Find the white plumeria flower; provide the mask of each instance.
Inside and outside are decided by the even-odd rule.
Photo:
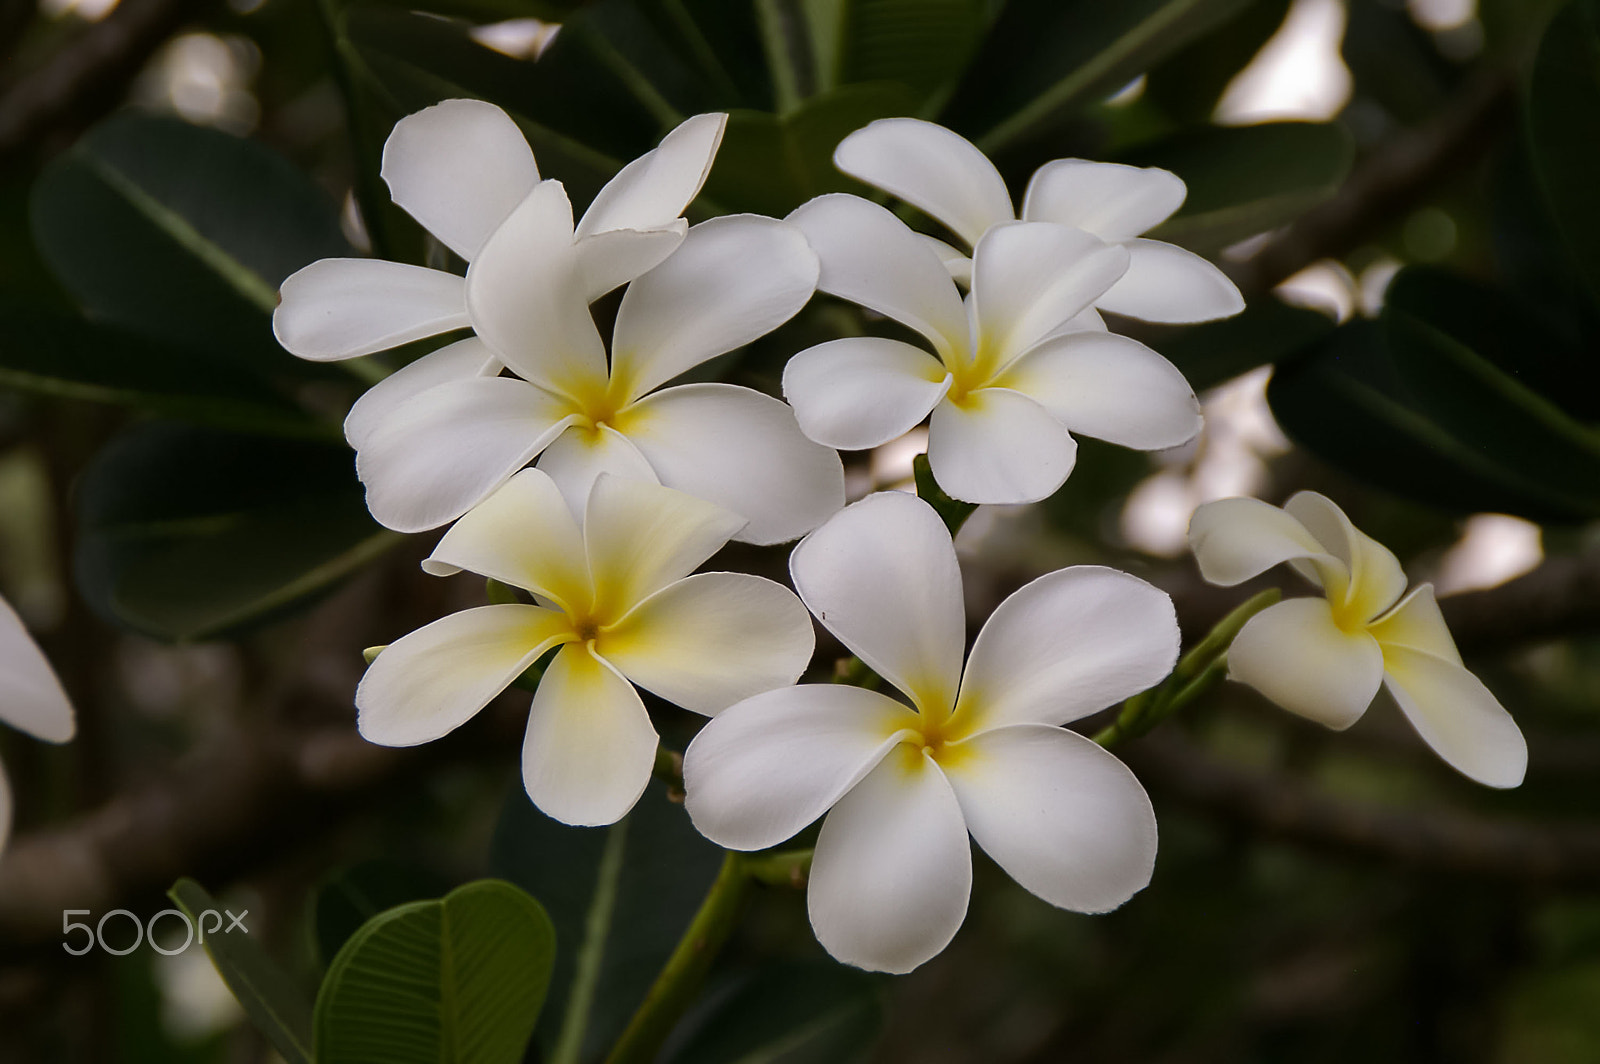
[[[1056,906],[1086,912],[1113,910],[1148,883],[1156,851],[1156,819],[1142,786],[1122,763],[1091,740],[1061,727],[1157,683],[1176,662],[1180,633],[1167,595],[1128,574],[1089,565],[1041,576],[1006,599],[982,628],[963,673],[964,621],[961,576],[948,532],[929,506],[912,495],[874,494],[842,511],[796,546],[790,564],[796,588],[813,613],[859,658],[909,698],[911,708],[884,694],[846,685],[807,685],[771,691],[730,707],[710,722],[687,749],[684,766],[688,810],[701,833],[730,850],[756,850],[779,844],[827,812],[814,854],[808,894],[810,919],[820,942],[836,959],[875,971],[908,972],[943,950],[963,921],[972,882],[969,834],[1023,887]]]
[[[1201,427],[1200,406],[1182,373],[1158,354],[1130,338],[1080,327],[1074,321],[1124,273],[1130,253],[1074,227],[1048,222],[1006,222],[987,227],[974,248],[971,291],[965,300],[934,248],[886,209],[857,197],[834,193],[812,200],[791,214],[821,258],[819,290],[847,299],[910,327],[928,340],[937,356],[902,341],[866,336],[834,340],[798,353],[786,366],[782,385],[802,429],[812,440],[845,450],[876,447],[903,434],[929,417],[928,459],[941,489],[958,499],[976,503],[1024,503],[1046,498],[1064,483],[1076,460],[1075,432],[1145,451],[1172,447],[1190,440]]]
[[[1028,182],[1020,218],[1076,226],[1110,243],[1125,245],[1131,255],[1126,273],[1094,301],[1099,308],[1150,322],[1185,323],[1225,318],[1245,308],[1237,287],[1211,262],[1175,245],[1141,238],[1141,234],[1168,219],[1183,203],[1187,190],[1182,180],[1167,170],[1076,159],[1059,159],[1041,166]],[[1012,202],[1002,176],[976,146],[943,126],[912,118],[880,119],[846,137],[835,150],[834,163],[842,171],[890,193],[930,215],[972,247],[989,228],[1014,219]],[[971,265],[959,250],[934,240],[953,275],[961,278]],[[1096,316],[1086,316],[1079,325],[1101,328]]]
[[[0,597],[0,720],[36,738],[53,743],[62,743],[71,739],[76,731],[74,711],[55,673],[37,644],[27,632],[20,618],[4,599]],[[0,850],[7,842],[12,816],[12,800],[8,781],[0,765]]]
[[[1331,500],[1307,490],[1292,497],[1282,510],[1250,497],[1224,499],[1201,506],[1191,519],[1190,543],[1204,578],[1227,587],[1249,579],[1284,561],[1322,590],[1326,596],[1286,599],[1249,619],[1228,651],[1230,677],[1251,686],[1282,707],[1338,731],[1360,719],[1383,685],[1424,741],[1451,766],[1478,783],[1501,788],[1518,786],[1526,775],[1527,745],[1515,722],[1487,688],[1465,668],[1439,610],[1431,584],[1422,584],[1406,595],[1406,578],[1394,554],[1357,529]]]
[[[794,539],[814,527],[844,504],[843,470],[837,453],[805,437],[787,404],[750,389],[715,382],[659,387],[681,373],[770,332],[804,306],[815,289],[818,261],[799,228],[753,214],[719,217],[693,227],[675,254],[630,284],[619,305],[609,359],[583,295],[574,289],[573,251],[553,255],[548,248],[570,229],[570,209],[557,184],[547,181],[525,199],[481,250],[467,294],[480,338],[516,376],[477,377],[434,384],[391,409],[357,439],[357,466],[372,514],[388,527],[410,532],[443,524],[467,511],[535,457],[577,511],[601,471],[664,484],[731,509],[748,522],[736,538],[764,545]]]
[[[581,528],[547,474],[525,469],[451,528],[423,566],[435,576],[470,571],[531,592],[539,605],[495,604],[455,613],[409,634],[380,652],[357,689],[358,726],[364,737],[382,745],[409,746],[437,739],[471,718],[549,649],[560,646],[533,698],[522,758],[524,786],[535,805],[559,821],[583,825],[611,824],[627,813],[648,783],[659,740],[633,683],[691,711],[710,715],[750,695],[795,682],[811,656],[815,639],[806,611],[788,588],[753,575],[717,572],[688,575],[737,532],[744,519],[711,504],[654,484],[602,475],[588,498]]]
[[[445,271],[369,258],[320,259],[285,279],[273,322],[278,341],[293,354],[316,362],[349,359],[473,325],[470,297],[480,254],[497,227],[542,183],[532,151],[512,119],[499,107],[477,100],[453,98],[401,119],[385,144],[381,171],[395,202],[470,265],[466,278]],[[658,147],[628,164],[600,191],[578,225],[548,237],[572,251],[563,258],[577,274],[574,285],[589,302],[656,265],[680,245],[688,225],[680,215],[704,184],[726,124],[724,113],[691,117],[666,135]],[[345,429],[354,446],[388,412],[415,393],[445,381],[498,374],[502,364],[478,337],[470,337],[416,360],[368,391],[352,410]]]

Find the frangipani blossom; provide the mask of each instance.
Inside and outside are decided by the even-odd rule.
[[[1394,554],[1356,528],[1332,501],[1309,490],[1293,496],[1282,510],[1251,498],[1229,498],[1201,506],[1192,517],[1189,540],[1203,576],[1210,582],[1231,587],[1285,561],[1324,592],[1324,597],[1294,598],[1277,603],[1248,620],[1228,651],[1230,677],[1254,687],[1278,705],[1338,731],[1348,727],[1361,717],[1383,685],[1421,737],[1451,766],[1478,783],[1501,788],[1518,786],[1526,773],[1527,747],[1519,728],[1491,692],[1465,668],[1428,583],[1405,594],[1406,578]]]
[[[791,214],[822,260],[818,290],[847,299],[908,326],[927,339],[935,354],[897,340],[866,336],[831,341],[795,354],[786,367],[782,386],[803,431],[813,440],[844,450],[876,447],[907,432],[931,414],[927,457],[941,489],[958,499],[976,503],[1024,503],[1046,498],[1064,483],[1076,460],[1075,432],[1145,451],[1176,446],[1194,437],[1201,424],[1199,404],[1183,375],[1160,355],[1133,340],[1074,322],[1126,271],[1129,253],[1079,229],[1050,222],[1005,222],[987,227],[974,248],[970,293],[965,300],[934,248],[886,209],[857,197],[835,193],[812,200]]]
[[[815,289],[818,263],[799,228],[752,214],[718,217],[693,227],[674,254],[629,285],[618,310],[609,357],[578,284],[577,251],[551,252],[571,229],[570,207],[556,182],[544,182],[523,201],[482,248],[466,294],[480,339],[514,375],[448,380],[420,389],[352,435],[358,449],[357,466],[373,516],[391,528],[410,532],[440,525],[466,512],[536,456],[576,511],[601,471],[664,484],[731,509],[747,522],[736,538],[758,543],[784,542],[810,530],[844,504],[843,470],[836,452],[805,438],[786,404],[750,389],[716,382],[659,387],[705,360],[748,343],[777,327],[804,306]]]
[[[1114,909],[1149,882],[1156,850],[1156,823],[1145,791],[1125,765],[1089,739],[1061,727],[1153,685],[1171,671],[1180,637],[1168,596],[1128,574],[1093,566],[1070,567],[1039,578],[1007,598],[986,623],[963,670],[964,620],[960,571],[948,532],[929,506],[914,496],[892,492],[873,495],[843,510],[800,543],[790,559],[793,580],[807,606],[847,647],[910,700],[910,707],[882,693],[844,685],[807,685],[770,691],[731,706],[705,726],[685,754],[686,805],[698,830],[725,848],[754,851],[782,842],[825,813],[811,869],[807,908],[820,943],[841,961],[877,971],[908,972],[943,950],[963,921],[972,882],[969,835],[1022,886],[1054,905],[1086,913]]]
[[[25,629],[20,618],[4,599],[0,597],[0,720],[36,738],[53,743],[62,743],[71,739],[76,731],[74,711],[56,675],[41,650]],[[0,764],[0,850],[8,839],[12,816],[11,792],[3,768]]]
[[[495,604],[455,613],[409,634],[380,652],[357,689],[358,727],[365,738],[382,745],[409,746],[437,739],[470,719],[549,649],[560,646],[533,696],[522,759],[524,786],[535,805],[557,820],[578,825],[607,825],[626,815],[648,783],[659,739],[633,683],[691,711],[710,715],[743,698],[795,682],[811,656],[815,639],[806,611],[788,588],[753,575],[719,572],[688,575],[737,532],[743,520],[724,509],[658,485],[604,475],[594,483],[580,527],[547,474],[527,469],[451,527],[423,567],[435,576],[470,571],[531,592],[538,604]]]
[[[1212,263],[1180,247],[1139,236],[1169,218],[1182,204],[1187,193],[1183,180],[1166,170],[1076,159],[1060,159],[1045,164],[1032,175],[1024,196],[1021,219],[1071,225],[1130,251],[1127,272],[1094,301],[1099,308],[1151,322],[1188,323],[1227,317],[1245,308],[1237,287]],[[834,164],[842,171],[894,195],[940,221],[973,248],[991,227],[1014,219],[1012,202],[1002,176],[976,146],[944,127],[910,117],[878,120],[844,138],[835,151]],[[951,272],[960,278],[970,266],[961,251],[936,241]],[[1096,328],[1098,319],[1090,315],[1079,324]]]

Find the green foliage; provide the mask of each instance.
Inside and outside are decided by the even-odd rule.
[[[1325,314],[1289,305],[1271,297],[1253,300],[1242,313],[1231,318],[1179,329],[1165,330],[1145,340],[1181,370],[1196,392],[1211,388],[1259,366],[1280,361],[1312,345],[1334,331],[1335,325]]]
[[[1597,176],[1600,172],[1600,1],[1573,0],[1557,14],[1545,34],[1534,65],[1526,99],[1527,130],[1538,175],[1564,243],[1593,296],[1600,300],[1600,196],[1596,196]]]
[[[882,1031],[883,1010],[878,980],[862,972],[834,964],[773,964],[743,979],[719,995],[685,1040],[662,1064],[854,1064],[865,1059]]]
[[[316,1064],[518,1064],[545,999],[555,955],[555,933],[541,904],[510,883],[484,879],[461,887],[438,900],[413,902],[389,910],[370,920],[338,951],[316,999],[315,1020]]]
[[[445,886],[437,876],[418,866],[378,859],[339,869],[324,878],[313,893],[310,921],[317,960],[326,968],[342,948],[366,923],[386,910],[443,893]]]

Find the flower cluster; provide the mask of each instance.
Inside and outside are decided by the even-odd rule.
[[[402,120],[385,149],[383,175],[398,202],[467,265],[464,275],[366,259],[319,261],[287,279],[274,321],[283,346],[307,359],[351,358],[464,328],[472,332],[391,374],[354,404],[344,425],[375,517],[403,532],[451,525],[423,567],[441,577],[467,570],[527,594],[439,619],[382,650],[357,690],[360,729],[373,742],[408,746],[445,735],[542,662],[523,749],[523,783],[536,806],[568,824],[604,825],[625,816],[649,781],[659,739],[637,688],[710,718],[683,758],[687,810],[705,836],[735,851],[774,847],[821,818],[808,895],[817,938],[839,959],[871,969],[907,972],[945,948],[964,918],[971,880],[970,837],[1023,886],[1056,906],[1092,913],[1117,907],[1148,883],[1156,852],[1156,819],[1140,783],[1111,753],[1064,726],[1161,683],[1176,662],[1180,636],[1171,600],[1150,584],[1115,570],[1083,565],[1043,575],[1003,601],[967,653],[962,580],[949,530],[926,501],[891,491],[846,506],[839,449],[874,448],[928,421],[928,462],[942,491],[967,503],[1022,503],[1049,497],[1073,470],[1077,433],[1148,451],[1183,444],[1200,430],[1199,404],[1179,370],[1142,344],[1108,330],[1099,310],[1161,322],[1207,321],[1242,309],[1240,294],[1214,266],[1184,250],[1140,236],[1182,205],[1184,184],[1167,171],[1058,159],[1033,175],[1018,217],[1000,175],[975,147],[948,130],[912,118],[875,122],[839,144],[836,165],[925,213],[963,247],[915,231],[889,210],[853,195],[822,195],[783,220],[735,214],[688,226],[682,216],[711,168],[726,116],[692,117],[615,177],[576,224],[561,183],[543,178],[512,120],[489,104],[454,99]],[[1499,786],[1515,782],[1505,726],[1460,663],[1426,587],[1398,604],[1398,565],[1321,498],[1300,497],[1286,514],[1249,499],[1219,504],[1195,517],[1195,551],[1207,576],[1231,584],[1286,559],[1319,581],[1329,600],[1286,602],[1249,622],[1232,656],[1234,674],[1299,712],[1341,726],[1366,707],[1382,675],[1426,738],[1462,771]],[[799,312],[821,290],[909,327],[928,347],[871,335],[841,338],[795,353],[783,373],[783,400],[725,383],[672,383],[685,372],[769,333]],[[789,557],[794,589],[742,573],[693,572],[731,539],[774,545],[805,536]],[[811,615],[898,695],[846,684],[796,685],[815,649]],[[608,345],[589,304],[625,284]],[[1444,702],[1470,690],[1473,723],[1460,726]]]

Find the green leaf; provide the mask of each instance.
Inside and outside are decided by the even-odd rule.
[[[209,931],[204,934],[204,947],[217,971],[258,1031],[267,1039],[287,1064],[313,1064],[312,1009],[290,977],[244,932],[235,932]],[[168,892],[168,897],[185,913],[196,928],[201,927],[202,914],[212,910],[220,915],[224,909],[197,882],[183,877]]]
[[[1203,36],[1194,39],[1178,52],[1148,72],[1143,98],[1159,105],[1164,112],[1182,123],[1206,124],[1230,82],[1253,58],[1282,25],[1290,5],[1289,0],[1258,0],[1246,8],[1241,15]]]
[[[316,1000],[316,1064],[519,1064],[548,990],[556,947],[554,930],[541,904],[510,883],[484,879],[458,888],[439,900],[414,902],[391,909],[369,921],[346,943],[332,963]]]
[[[952,538],[958,533],[961,527],[977,508],[977,504],[954,499],[947,495],[936,481],[926,453],[915,456],[913,460],[914,478],[917,496],[933,508],[947,528]]]
[[[1103,98],[1193,40],[1242,11],[1253,0],[1122,0],[1116,4],[1097,0],[1009,0],[944,112],[942,122],[971,137],[988,153],[1011,147],[1088,103]]]
[[[335,871],[323,879],[313,895],[311,917],[313,940],[319,962],[326,968],[346,942],[370,920],[386,910],[405,903],[435,897],[447,888],[439,877],[417,866],[379,859],[367,861]]]
[[[1335,123],[1282,122],[1239,127],[1199,127],[1141,147],[1124,155],[1121,161],[1140,166],[1158,166],[1175,172],[1188,186],[1187,197],[1179,212],[1148,235],[1207,253],[1286,223],[1330,197],[1344,180],[1353,159],[1353,142],[1343,127]]]
[[[189,347],[216,359],[241,361],[263,371],[320,372],[280,349],[269,326],[279,284],[287,275],[318,258],[351,254],[340,232],[334,206],[312,180],[277,154],[255,142],[167,118],[124,112],[97,126],[44,169],[34,190],[31,209],[35,238],[46,261],[91,317],[156,340]]]
[[[884,1015],[878,980],[861,971],[830,964],[782,964],[766,967],[726,991],[664,1064],[852,1064],[866,1059],[882,1030]]]
[[[986,6],[981,0],[811,0],[802,6],[811,40],[817,90],[822,93],[845,84],[879,81],[897,82],[911,90],[919,100],[957,77],[985,32]]]
[[[599,1056],[621,1032],[698,909],[721,864],[722,852],[695,831],[682,807],[667,800],[663,788],[653,784],[625,820],[605,830],[567,827],[541,814],[518,788],[504,807],[491,850],[491,871],[538,895],[547,906],[556,929],[558,952],[553,997],[535,1036],[548,1064],[573,1064]]]
[[[1243,312],[1229,319],[1178,328],[1145,330],[1140,338],[1176,365],[1197,392],[1216,386],[1250,370],[1292,356],[1331,334],[1336,326],[1325,314],[1289,305],[1269,296],[1252,300]]]
[[[282,613],[320,593],[399,539],[372,522],[346,446],[261,437],[164,423],[138,426],[115,439],[88,465],[79,484],[75,568],[79,589],[105,619],[161,639],[209,639]]]
[[[1528,133],[1540,182],[1565,243],[1592,295],[1600,300],[1600,196],[1595,195],[1600,183],[1600,0],[1573,0],[1552,19],[1540,46],[1527,93],[1526,115]]]

